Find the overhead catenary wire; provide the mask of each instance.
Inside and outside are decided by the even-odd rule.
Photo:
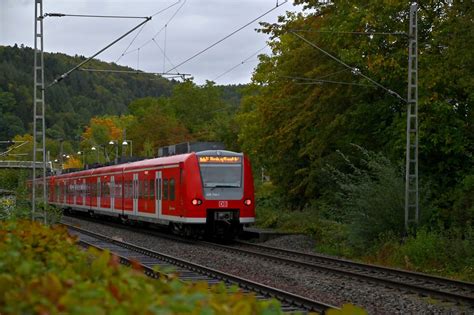
[[[156,39],[156,37],[164,30],[166,26],[170,24],[173,19],[175,18],[178,13],[186,3],[186,0],[178,7],[178,8],[168,20],[163,27],[162,27],[153,35],[151,39],[143,43],[142,45],[135,49],[128,51],[127,51],[123,54],[126,55],[134,52],[138,50],[138,48],[142,48],[146,46]],[[182,1],[180,0],[175,3],[167,8],[168,9]],[[153,29],[153,24],[152,27]]]
[[[167,24],[165,25],[164,34],[164,39],[163,56],[164,54],[163,59],[163,72],[165,72],[166,62],[166,52],[167,36]]]
[[[359,86],[370,87],[374,88],[377,86],[366,84],[351,82],[337,81],[329,80],[325,80],[317,79],[315,80],[310,80],[303,82],[297,82],[294,84],[303,85],[310,85],[326,83],[336,84],[345,85],[350,85]]]
[[[131,51],[127,51],[135,41],[138,36],[141,32],[143,28],[144,27],[142,27],[129,44],[117,59],[115,62],[116,63],[121,60],[121,58],[133,52],[138,51],[139,48],[142,48],[146,45],[143,45],[138,48]],[[164,12],[169,9],[181,2],[181,0],[178,0],[178,1],[170,5],[165,8],[160,10],[152,15],[152,17],[163,12]],[[167,23],[169,23],[172,18],[174,17],[184,4],[187,1],[185,0],[183,3],[168,21]]]
[[[174,3],[163,9],[162,9],[151,15],[153,17],[167,10],[181,2],[181,0],[178,0],[178,1]]]
[[[249,61],[249,60],[260,52],[264,50],[268,45],[269,44],[265,44],[265,46],[259,49],[255,52],[243,60],[241,62],[230,68],[214,78],[213,81],[214,81],[231,72],[238,67],[244,64]]]
[[[9,154],[9,152],[10,152],[21,147],[26,144],[30,142],[29,141],[25,141],[11,148],[4,152],[2,152],[1,151],[0,156],[5,156]]]
[[[92,56],[88,58],[74,67],[55,79],[54,81],[49,84],[46,88],[50,88],[52,86],[56,84],[65,78],[73,72],[78,69],[85,64],[89,62],[94,58],[104,51],[109,48],[122,39],[152,19],[152,17],[148,17],[147,19],[143,21],[121,36],[100,50]]]
[[[279,77],[295,80],[300,80],[311,81],[323,79],[343,72],[350,70],[346,68],[344,68],[344,69],[320,76],[317,78],[312,78],[297,76],[290,76],[284,75]]]
[[[116,63],[123,57],[128,49],[134,42],[138,36],[142,31],[144,28],[146,24],[145,23],[135,35],[132,40],[127,47],[122,53],[119,57],[115,62]]]
[[[405,102],[407,102],[407,100],[394,91],[387,88],[381,84],[372,79],[366,75],[363,74],[358,68],[352,67],[340,59],[331,54],[318,46],[312,42],[308,40],[302,36],[293,31],[289,31],[291,33],[311,46],[337,62],[341,64],[352,71],[353,74],[362,76],[373,84],[387,92],[389,94]]]
[[[225,40],[239,32],[243,29],[275,10],[288,2],[288,0],[285,0],[285,1],[281,3],[277,3],[276,6],[265,12],[259,16],[250,21],[236,30],[225,36],[207,47],[196,53],[190,57],[180,63],[176,66],[166,71],[167,72],[174,70],[177,68],[190,61],[207,51]]]
[[[159,48],[165,57],[168,62],[173,66],[174,66],[172,62],[168,57],[168,56],[164,54],[164,51],[161,46],[157,43],[155,39],[153,39],[154,44]],[[176,70],[178,69],[176,68],[175,68]]]
[[[371,36],[376,35],[385,35],[404,36],[408,36],[408,34],[404,32],[366,32],[346,31],[340,31],[320,30],[314,30],[298,29],[289,30],[292,32],[299,32],[320,33],[340,34],[361,35]]]

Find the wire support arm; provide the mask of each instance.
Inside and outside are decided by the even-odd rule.
[[[42,18],[51,17],[75,17],[96,18],[107,18],[128,19],[149,19],[149,17],[135,16],[127,16],[107,15],[97,15],[75,14],[55,13],[45,13]]]
[[[133,28],[115,40],[99,51],[92,56],[88,58],[74,67],[57,78],[46,87],[46,88],[50,88],[52,86],[56,84],[68,76],[73,72],[78,69],[85,64],[89,62],[97,56],[115,44],[119,41],[124,38],[137,29],[152,19],[153,18],[149,17],[144,21],[143,21]]]
[[[291,33],[311,46],[332,59],[341,64],[352,71],[355,75],[359,75],[364,78],[371,82],[371,83],[385,91],[389,94],[401,100],[406,103],[408,101],[407,100],[394,91],[390,89],[386,88],[386,87],[360,72],[360,70],[354,67],[352,67],[340,59],[331,54],[318,46],[312,42],[308,40],[302,36],[293,31],[289,31]]]
[[[92,72],[113,73],[120,73],[139,74],[143,74],[158,75],[165,76],[163,75],[180,76],[189,76],[192,74],[183,73],[175,72],[177,73],[173,73],[165,72],[167,73],[153,72],[147,72],[136,70],[128,70],[98,69],[84,68],[80,68],[79,71]]]

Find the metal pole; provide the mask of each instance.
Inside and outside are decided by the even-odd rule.
[[[36,163],[41,161],[42,169],[42,200],[46,206],[47,200],[46,169],[47,161],[45,143],[45,107],[44,84],[44,60],[43,49],[44,45],[43,36],[43,0],[35,0],[34,39],[34,74],[33,117],[33,159],[34,165],[33,169],[32,190],[32,202],[31,219],[36,220],[36,188],[37,182],[36,175]],[[45,224],[46,222],[46,209],[44,209],[42,217]],[[42,162],[38,156],[38,151],[42,156]]]
[[[417,23],[417,13],[418,5],[414,3],[410,7],[409,33],[408,82],[407,115],[406,140],[406,163],[405,186],[405,229],[408,233],[410,223],[418,224],[419,218],[419,196],[418,173],[418,83],[418,58]]]

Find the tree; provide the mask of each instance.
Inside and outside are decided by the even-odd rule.
[[[305,8],[305,14],[289,13],[276,24],[262,23],[262,31],[271,35],[272,56],[262,55],[252,80],[252,87],[245,92],[242,109],[237,118],[241,125],[239,137],[242,146],[260,165],[264,166],[279,189],[294,206],[300,207],[328,193],[321,170],[327,164],[337,164],[334,154],[338,149],[346,153],[351,142],[373,151],[382,152],[392,160],[403,164],[405,147],[405,104],[382,89],[377,88],[357,74],[362,73],[403,96],[406,90],[407,56],[407,37],[392,35],[359,36],[349,32],[403,33],[407,31],[409,5],[403,2],[391,1],[351,1],[325,2],[298,0]],[[472,49],[473,35],[473,3],[459,2],[448,5],[442,0],[423,1],[419,10],[420,74],[419,80],[420,98],[420,171],[425,180],[431,180],[438,192],[457,186],[465,173],[472,174],[473,165],[474,131],[472,127],[473,85],[472,77],[474,61]],[[351,71],[294,35],[293,30],[302,30],[298,34],[352,66]]]

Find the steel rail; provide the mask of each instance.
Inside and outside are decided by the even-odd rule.
[[[474,307],[474,283],[453,280],[419,273],[372,265],[341,259],[319,255],[308,254],[299,252],[243,242],[236,242],[236,244],[244,244],[245,246],[254,247],[257,251],[243,249],[238,247],[200,241],[199,243],[226,251],[232,251],[247,255],[255,256],[289,265],[335,273],[353,278],[358,278],[365,281],[378,283],[409,292],[415,292],[422,295],[427,295],[440,300],[446,300],[469,305],[470,307]],[[289,256],[285,257],[269,254],[263,252],[268,250]],[[294,259],[298,257],[311,258],[311,262]],[[439,289],[450,285],[451,290],[459,291],[455,292]],[[426,286],[427,283],[438,286],[435,288]],[[398,279],[387,278],[387,276],[397,277]]]
[[[92,237],[146,256],[158,259],[178,267],[204,275],[214,279],[228,283],[237,285],[241,288],[251,291],[269,298],[274,298],[278,300],[282,303],[308,311],[324,313],[329,309],[338,309],[337,307],[324,303],[308,299],[304,297],[277,289],[226,273],[165,254],[160,253],[129,243],[121,241],[65,223],[60,223],[69,229]],[[144,268],[145,273],[155,278],[159,276],[151,268],[141,264]],[[120,255],[119,260],[125,264],[131,264],[130,260]],[[85,240],[83,243],[89,245]]]
[[[260,257],[267,260],[281,263],[291,266],[338,274],[342,276],[360,280],[367,282],[379,284],[410,293],[414,292],[423,296],[429,296],[436,299],[450,301],[474,307],[474,283],[460,281],[414,272],[374,265],[361,263],[339,258],[324,256],[326,255],[308,254],[290,250],[238,241],[233,244],[254,247],[258,251],[247,250],[232,246],[205,241],[185,239],[181,237],[164,233],[156,230],[131,227],[107,222],[106,224],[148,235],[155,236],[189,244],[206,246],[229,252],[237,252],[249,256]],[[264,251],[275,251],[281,254],[289,256],[288,258],[264,253]],[[312,260],[312,262],[295,260],[297,257]],[[439,288],[427,287],[426,284],[437,286]],[[449,286],[451,290],[456,292],[445,291]],[[466,295],[458,292],[468,292]],[[97,223],[105,224],[101,221]]]

